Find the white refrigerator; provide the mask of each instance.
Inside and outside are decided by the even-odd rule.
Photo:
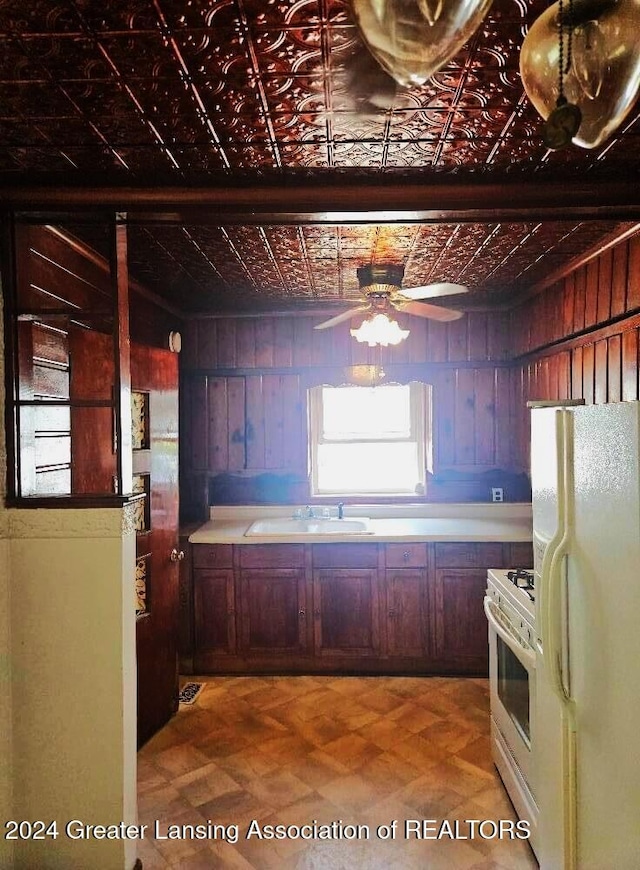
[[[539,859],[542,870],[638,870],[640,866],[640,402],[532,409],[532,473],[537,642],[534,755],[536,797],[539,808]]]

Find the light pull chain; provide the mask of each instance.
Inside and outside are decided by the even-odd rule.
[[[559,42],[558,47],[558,96],[555,107],[543,125],[542,136],[544,145],[551,150],[559,150],[568,146],[579,129],[582,118],[582,114],[578,106],[567,101],[564,92],[564,77],[571,70],[572,56],[573,9],[573,0],[569,0],[569,15],[565,15],[564,0],[559,0],[558,21]],[[564,52],[565,29],[568,33],[567,46],[567,58],[565,67]]]

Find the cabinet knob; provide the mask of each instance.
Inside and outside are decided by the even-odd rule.
[[[410,557],[410,553],[408,551],[404,551],[402,557],[405,562],[409,561]]]
[[[390,618],[394,618],[396,615],[396,611],[395,609],[391,609],[388,611],[388,615]]]
[[[184,559],[185,555],[183,551],[179,551],[175,548],[173,548],[170,554],[170,560],[173,562],[178,562]]]
[[[299,610],[299,616],[302,620],[303,619],[306,617],[306,610],[303,608]]]

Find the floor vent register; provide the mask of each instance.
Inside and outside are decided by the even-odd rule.
[[[203,689],[204,687],[204,683],[192,682],[187,682],[182,688],[179,693],[179,702],[182,704],[193,704]]]

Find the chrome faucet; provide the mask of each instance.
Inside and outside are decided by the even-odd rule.
[[[304,513],[305,517],[310,519],[314,518],[314,509],[309,505],[308,504],[305,508]]]
[[[340,520],[344,518],[344,504],[343,502],[339,502],[337,506],[337,511],[338,519],[341,519]]]

